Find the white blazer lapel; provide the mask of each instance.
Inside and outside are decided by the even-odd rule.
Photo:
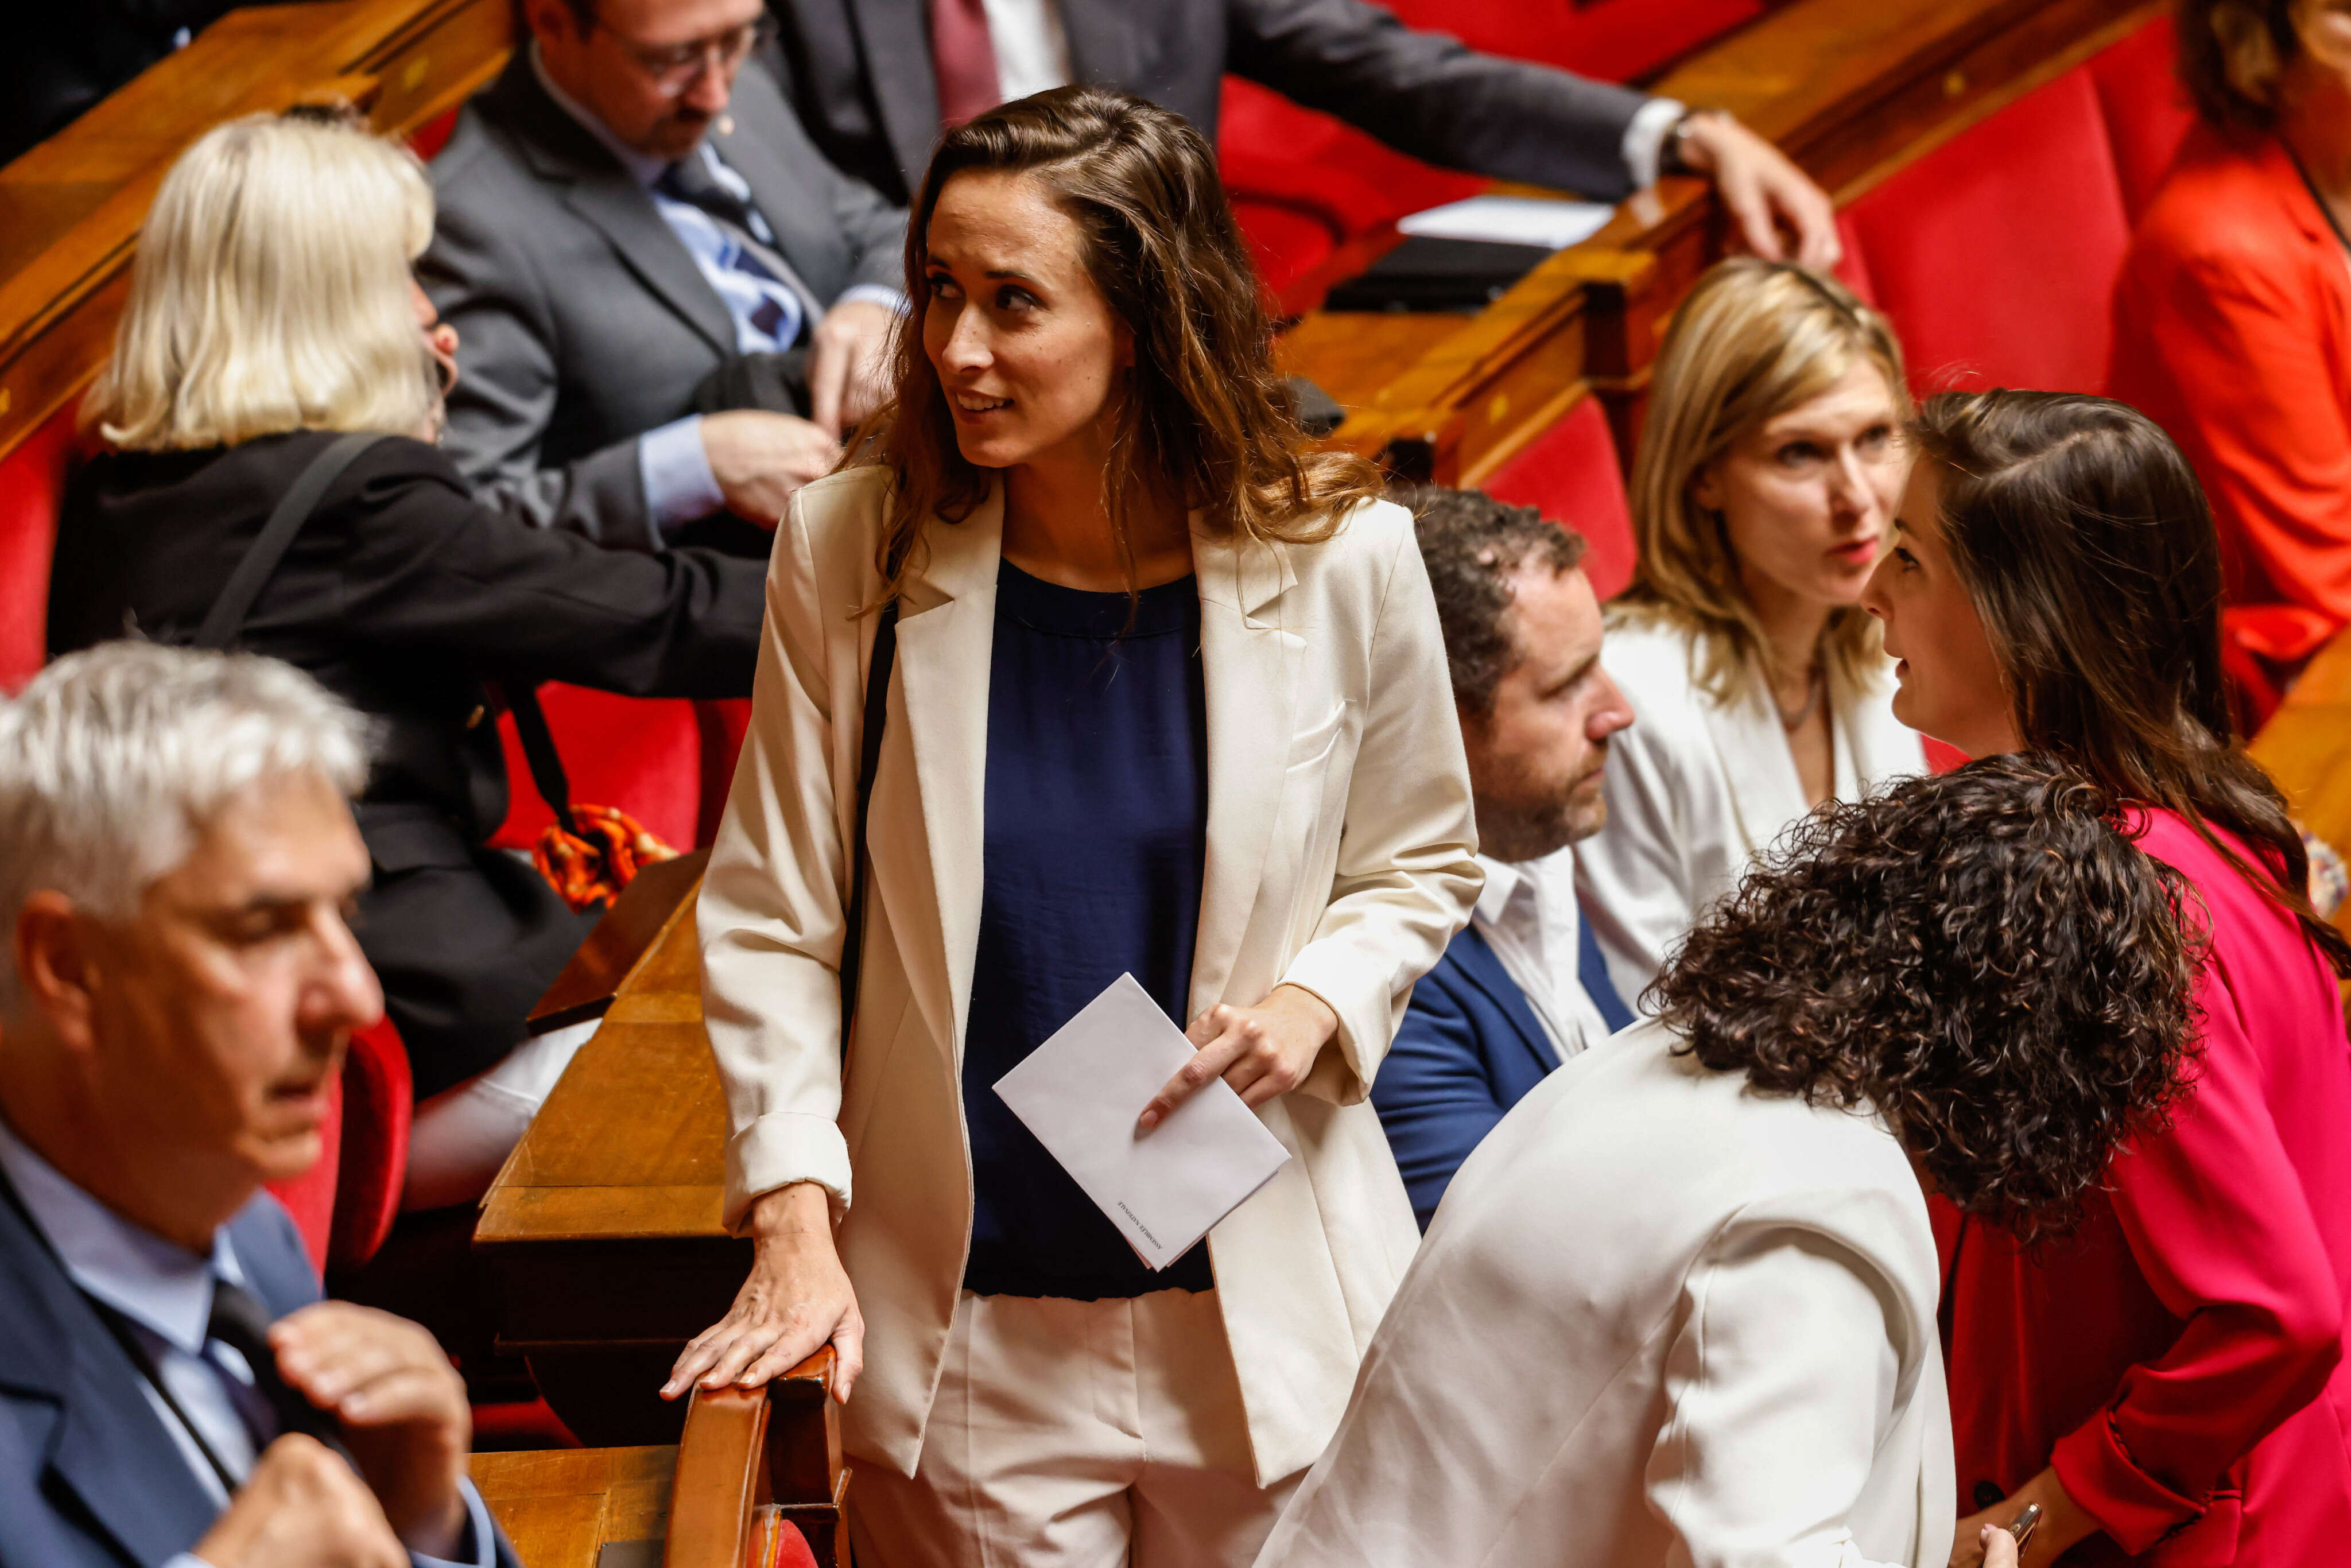
[[[1752,854],[1769,846],[1788,822],[1804,814],[1808,806],[1783,728],[1764,693],[1759,675],[1743,684],[1729,703],[1703,702],[1702,706],[1708,731],[1723,766],[1732,813],[1747,851]]]
[[[997,580],[1000,559],[1002,507],[1000,485],[966,520],[953,525],[933,520],[925,537],[927,559],[905,586],[898,630],[897,677],[913,757],[924,831],[921,844],[873,833],[872,867],[876,884],[899,934],[915,993],[939,1040],[949,1041],[959,1062],[982,904],[987,729]],[[935,906],[937,947],[927,953],[916,938],[925,935],[918,912],[926,901]],[[883,821],[877,788],[876,825]]]
[[[1280,630],[1276,601],[1296,579],[1281,548],[1213,538],[1197,531],[1196,519],[1192,543],[1200,599],[1208,765],[1207,847],[1189,999],[1194,1016],[1223,997],[1239,956],[1265,866],[1290,750],[1298,674],[1303,644],[1295,633]]]

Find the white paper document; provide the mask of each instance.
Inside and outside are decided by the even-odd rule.
[[[1564,248],[1589,237],[1605,225],[1615,210],[1613,206],[1593,203],[1500,195],[1480,195],[1409,214],[1397,221],[1396,229],[1406,235],[1443,238],[1488,241]]]
[[[1290,1155],[1229,1085],[1217,1079],[1193,1093],[1149,1133],[1137,1135],[1136,1120],[1157,1092],[1196,1054],[1192,1045],[1131,974],[1122,976],[994,1085],[995,1091],[1120,1229],[1147,1266],[1159,1270],[1180,1258],[1210,1228],[1265,1184]]]

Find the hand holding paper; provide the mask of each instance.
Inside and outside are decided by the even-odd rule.
[[[1178,1103],[1149,1131],[1138,1130],[1138,1117],[1158,1091],[1199,1054],[1132,976],[1123,976],[994,1085],[997,1092],[1101,1208],[1151,1268],[1165,1269],[1274,1175],[1289,1155],[1228,1083],[1211,1081]]]

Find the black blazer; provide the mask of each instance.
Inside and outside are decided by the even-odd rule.
[[[360,934],[410,1051],[420,1097],[487,1065],[521,1037],[521,1021],[584,932],[543,881],[482,843],[506,817],[509,785],[486,683],[559,680],[639,695],[726,697],[749,694],[764,603],[764,564],[693,549],[650,554],[601,549],[576,535],[526,528],[474,502],[449,460],[431,445],[395,436],[369,448],[331,486],[256,602],[237,642],[244,649],[289,661],[380,723],[378,762],[357,814],[378,873]],[[196,452],[104,454],[74,476],[61,517],[50,591],[48,638],[54,654],[131,632],[171,643],[189,641],[277,500],[333,434],[306,431]],[[466,988],[471,970],[493,991]]]
[[[1537,65],[1474,53],[1451,37],[1405,29],[1392,14],[1357,0],[1050,0],[1059,5],[1074,81],[1123,88],[1182,114],[1214,140],[1222,74],[1236,73],[1355,125],[1401,151],[1437,163],[1614,201],[1631,191],[1621,140],[1646,95]],[[936,82],[928,45],[927,0],[771,0],[789,95],[818,147],[836,164],[901,204],[909,201],[940,132]]]
[[[215,1507],[145,1396],[141,1374],[12,1199],[0,1202],[0,1568],[154,1568],[193,1547],[216,1518]],[[250,1289],[275,1318],[319,1299],[319,1288],[292,1223],[275,1199],[259,1194],[228,1225],[229,1235]],[[518,1568],[512,1549],[502,1534],[495,1544],[499,1568]]]
[[[734,319],[644,191],[602,144],[547,96],[524,47],[493,87],[469,102],[431,170],[438,204],[437,228],[418,271],[444,319],[459,330],[461,379],[450,399],[446,452],[484,497],[526,521],[582,532],[603,542],[646,549],[655,544],[638,466],[637,436],[692,412],[696,386],[737,350]],[[721,158],[746,181],[782,256],[824,308],[854,284],[903,284],[904,213],[823,162],[762,68],[752,63],[737,78],[727,128],[710,137]]]

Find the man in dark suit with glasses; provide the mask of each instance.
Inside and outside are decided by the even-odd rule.
[[[902,305],[904,213],[820,156],[756,57],[767,26],[759,0],[525,0],[529,36],[496,84],[468,105],[432,171],[440,206],[436,235],[419,268],[444,320],[458,332],[460,376],[444,445],[483,497],[527,522],[575,529],[611,546],[657,549],[698,519],[726,512],[772,528],[797,486],[827,471],[839,455],[839,436],[877,401],[880,363]]]

